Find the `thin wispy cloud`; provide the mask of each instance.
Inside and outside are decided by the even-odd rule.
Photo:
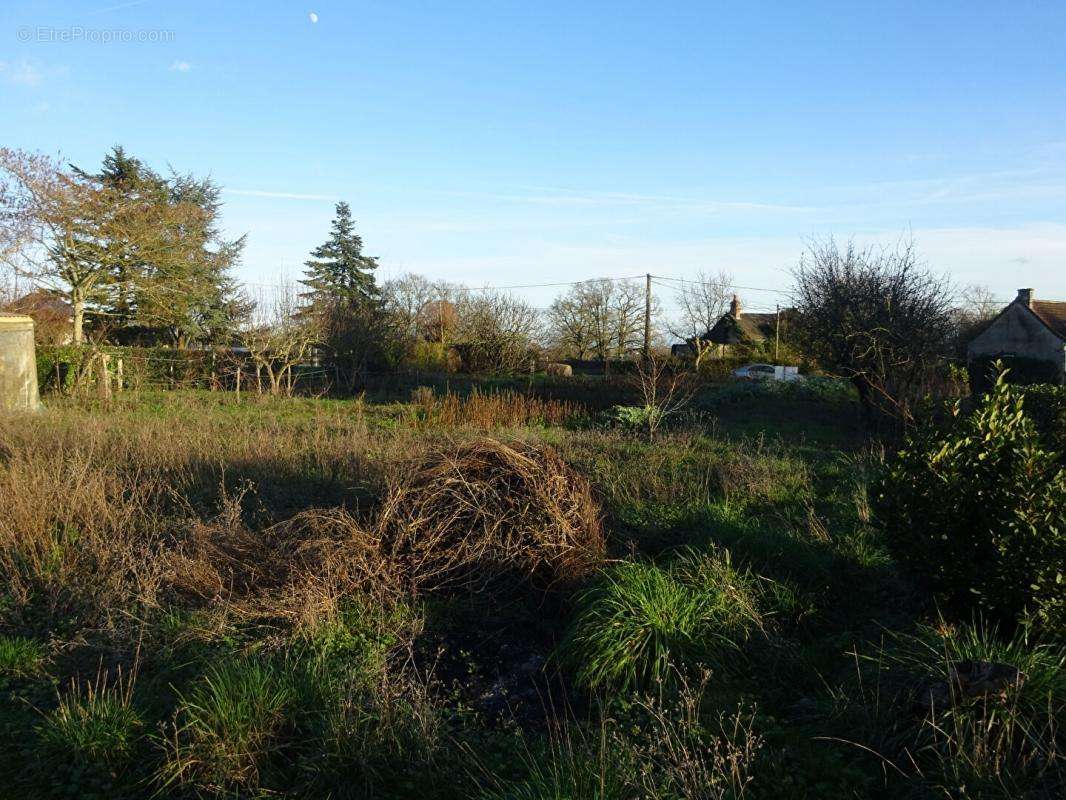
[[[169,68],[170,71],[183,72],[188,72],[192,69],[192,65],[190,62],[182,60],[174,60]]]
[[[816,210],[812,207],[777,204],[759,201],[733,200],[715,200],[670,196],[612,192],[538,188],[524,188],[520,191],[512,193],[488,193],[448,192],[450,194],[489,199],[496,201],[535,205],[615,208],[625,207],[684,212],[713,213],[740,211],[788,213],[805,213]]]
[[[88,12],[88,16],[94,16],[120,10],[131,8],[137,6],[144,5],[152,0],[129,0],[129,2],[120,3]]]
[[[282,199],[312,201],[331,201],[335,198],[324,195],[262,190],[258,190],[236,189],[226,188],[223,193],[244,196]]]
[[[16,62],[0,61],[0,78],[6,83],[17,86],[34,87],[39,85],[43,79],[43,72],[38,68],[26,60]]]

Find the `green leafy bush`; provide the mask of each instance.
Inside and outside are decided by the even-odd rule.
[[[635,406],[615,405],[603,413],[602,418],[605,424],[610,427],[615,427],[631,431],[645,431],[661,417],[661,410],[652,406]]]
[[[430,341],[415,341],[403,362],[404,367],[417,371],[444,373],[454,371],[458,368],[457,357],[444,343]]]
[[[837,378],[807,375],[797,380],[786,381],[770,380],[732,381],[714,389],[701,398],[700,404],[715,407],[748,402],[763,398],[779,398],[791,401],[827,402],[832,403],[853,401],[858,398],[853,386],[849,381]]]
[[[98,348],[86,345],[39,346],[36,350],[36,364],[39,384],[42,390],[68,392],[74,388],[79,374],[85,372],[84,381],[88,384],[95,383],[96,375],[87,361],[99,351],[110,357],[108,368],[113,380],[117,375],[117,362],[122,361],[123,381],[130,386],[210,386],[212,375],[223,372],[228,355],[226,351],[195,350],[161,347],[104,346]]]
[[[1061,459],[1066,456],[1066,386],[1056,386],[1045,384],[1035,384],[1024,388],[1024,399],[1026,414],[1030,417],[1049,448],[1058,451]]]
[[[911,438],[890,467],[875,496],[875,511],[888,533],[889,546],[901,562],[928,580],[957,611],[975,607],[1000,620],[1019,620],[1030,615],[1051,628],[1066,621],[1066,471],[1056,463],[1055,454],[1042,448],[1035,426],[1024,412],[1022,392],[1010,386],[1001,374],[994,387],[970,416],[964,416],[957,403],[945,432],[928,429]]]

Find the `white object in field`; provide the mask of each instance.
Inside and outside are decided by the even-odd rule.
[[[319,17],[316,12],[311,11],[308,16],[312,24],[318,23]]]
[[[798,367],[757,363],[745,365],[733,371],[733,377],[744,380],[765,380],[794,381],[800,378]]]
[[[27,316],[0,312],[0,412],[37,412],[40,407],[37,382],[33,319]]]

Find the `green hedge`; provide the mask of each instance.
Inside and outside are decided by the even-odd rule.
[[[78,376],[94,353],[101,352],[109,355],[109,370],[113,377],[117,375],[118,363],[122,361],[122,373],[124,384],[131,387],[150,386],[174,387],[183,386],[206,386],[226,373],[233,358],[228,351],[181,350],[159,347],[93,346],[62,345],[58,346],[38,346],[36,352],[38,382],[42,391],[71,391]],[[97,376],[91,370],[86,377],[86,385],[92,385]]]
[[[1061,385],[1063,379],[1062,366],[1053,361],[1019,356],[1003,355],[999,356],[984,356],[970,360],[968,367],[968,372],[971,391],[975,394],[983,394],[989,391],[995,383],[999,369],[996,363],[1002,363],[1009,371],[1006,377],[1006,382],[1012,385],[1023,385],[1042,384]]]

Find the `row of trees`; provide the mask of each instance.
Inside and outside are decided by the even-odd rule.
[[[621,359],[643,350],[646,294],[642,281],[589,280],[572,286],[542,311],[516,297],[500,292],[472,292],[459,285],[410,274],[378,284],[378,259],[365,254],[347,203],[338,204],[329,239],[312,252],[299,287],[282,290],[273,302],[254,307],[231,278],[246,239],[226,239],[220,231],[220,189],[211,179],[173,172],[163,176],[116,146],[93,172],[37,154],[0,148],[0,256],[16,273],[69,302],[73,342],[82,343],[88,331],[114,342],[172,345],[243,343],[272,373],[309,358],[312,351],[351,386],[364,373],[408,363],[439,369],[456,358],[473,371],[510,372],[528,369],[535,351],[548,358]],[[905,420],[944,364],[995,308],[978,292],[960,309],[948,285],[922,265],[912,243],[891,249],[841,247],[831,240],[811,245],[794,272],[795,339],[808,361],[854,382],[865,405]],[[734,282],[730,274],[700,274],[677,285],[675,319],[666,321],[657,297],[652,300],[653,342],[700,337],[726,312]]]

